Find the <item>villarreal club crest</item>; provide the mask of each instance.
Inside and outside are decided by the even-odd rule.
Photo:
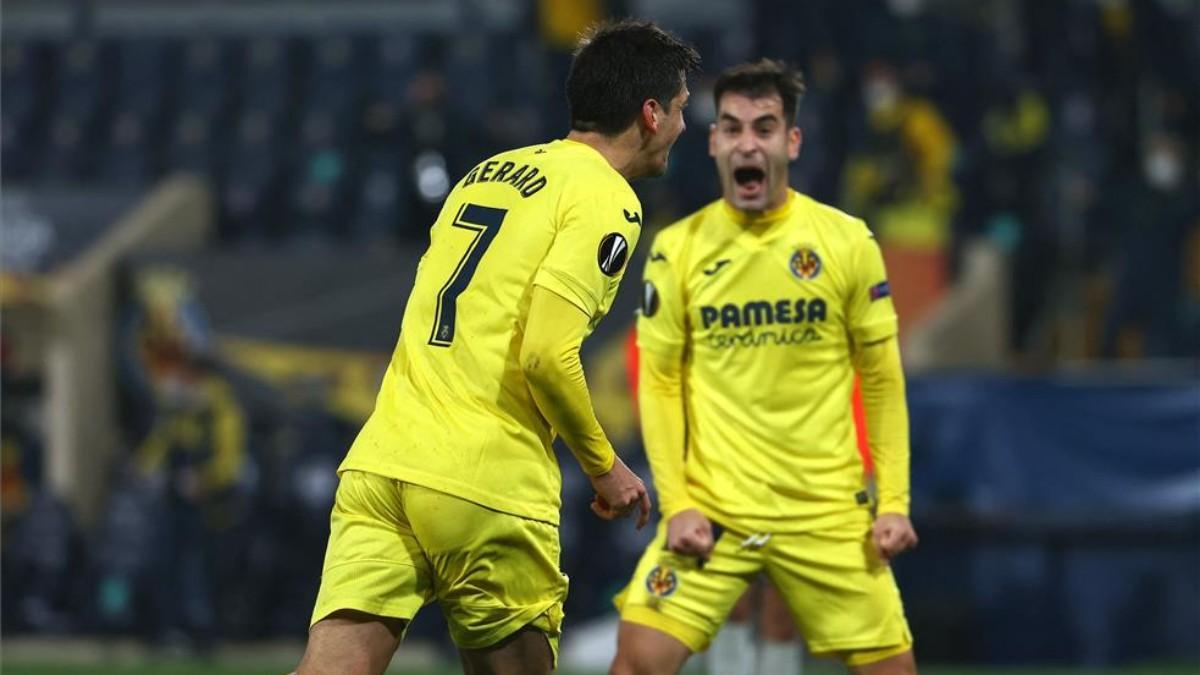
[[[810,247],[800,247],[792,256],[790,260],[789,266],[792,273],[796,278],[803,281],[812,280],[818,277],[822,270],[822,260],[814,249]]]
[[[671,595],[677,589],[678,581],[675,572],[670,568],[662,565],[658,565],[653,568],[646,577],[645,585],[649,593],[657,598],[664,598]]]

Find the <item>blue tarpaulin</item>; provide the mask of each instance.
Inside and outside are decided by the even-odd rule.
[[[1200,661],[1200,381],[1129,383],[1090,379],[1029,379],[966,375],[914,378],[909,384],[912,443],[913,518],[922,536],[922,547],[896,564],[917,638],[943,658],[1000,662],[1081,662],[1096,665],[1135,660],[1174,658]]]

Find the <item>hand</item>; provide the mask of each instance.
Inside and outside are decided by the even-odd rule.
[[[892,513],[884,513],[877,516],[872,528],[872,541],[881,559],[888,561],[899,554],[918,545],[918,538],[908,517],[900,514]]]
[[[685,555],[695,556],[707,561],[711,554],[714,544],[712,525],[708,518],[697,509],[693,508],[676,513],[670,520],[667,527],[667,548],[673,552]]]
[[[636,509],[640,509],[635,526],[639,531],[649,520],[651,505],[644,482],[626,466],[618,456],[609,472],[589,478],[596,494],[591,506],[592,511],[602,519],[612,520],[630,515]]]

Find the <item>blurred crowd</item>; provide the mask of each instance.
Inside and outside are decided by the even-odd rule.
[[[764,54],[803,67],[810,87],[800,114],[806,140],[795,176],[801,189],[867,219],[883,240],[917,255],[924,280],[936,290],[955,275],[959,250],[977,234],[993,238],[1012,252],[1013,347],[1019,352],[1054,339],[1048,314],[1077,312],[1093,324],[1086,357],[1162,357],[1188,354],[1198,335],[1197,129],[1200,62],[1194,3],[1163,0],[980,2],[894,0],[854,3],[763,1],[738,4],[738,23],[689,21],[679,31],[699,45],[706,61],[685,134],[667,180],[641,188],[650,218],[665,223],[717,196],[704,133],[713,113],[706,96],[714,76],[724,66]],[[604,3],[591,0],[570,11],[550,2],[528,5],[520,20],[494,28],[450,33],[391,30],[352,33],[149,36],[95,39],[85,31],[72,40],[6,39],[3,48],[3,177],[8,184],[75,183],[146,186],[172,171],[194,171],[209,178],[219,198],[221,242],[236,245],[395,241],[418,244],[452,182],[492,151],[563,136],[566,122],[561,87],[569,36],[606,11]]]
[[[714,114],[710,88],[719,69],[759,55],[783,59],[803,68],[809,86],[799,113],[805,142],[792,176],[799,189],[866,219],[899,269],[933,298],[954,283],[966,244],[982,237],[1008,253],[1014,354],[1053,354],[1064,315],[1085,328],[1087,358],[1196,358],[1200,337],[1200,8],[1186,0],[869,0],[757,0],[734,4],[738,21],[689,19],[676,30],[697,44],[705,60],[667,177],[638,186],[650,227],[663,225],[718,197],[705,131]],[[637,11],[641,4],[594,1],[563,9],[563,3],[530,3],[514,21],[493,29],[411,32],[399,26],[335,33],[96,37],[84,25],[72,39],[3,38],[2,165],[4,186],[78,185],[146,188],[176,170],[207,177],[217,198],[219,247],[420,246],[449,186],[478,161],[495,151],[564,136],[566,112],[561,89],[572,35],[596,17]],[[4,628],[9,631],[133,633],[203,649],[218,638],[302,634],[319,572],[337,463],[361,420],[329,406],[331,383],[317,380],[279,390],[239,374],[215,358],[214,338],[186,281],[165,273],[130,275],[120,339],[124,445],[109,501],[92,531],[85,532],[42,484],[36,413],[39,383],[5,358],[3,396]],[[611,578],[588,567],[572,537],[633,552],[639,547],[586,524],[586,499],[568,499],[583,530],[564,529],[566,565],[576,577],[568,612],[581,617],[604,612]]]

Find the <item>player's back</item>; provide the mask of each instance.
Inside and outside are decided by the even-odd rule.
[[[622,270],[597,270],[600,253],[619,254],[635,245],[640,223],[640,206],[628,184],[595,149],[572,141],[557,141],[503,153],[480,163],[454,187],[431,231],[429,248],[421,260],[404,315],[400,339],[387,372],[375,410],[342,467],[383,474],[468,498],[491,508],[557,523],[560,476],[550,448],[552,433],[533,400],[518,360],[533,286],[542,285],[562,295],[598,320],[610,305]]]

